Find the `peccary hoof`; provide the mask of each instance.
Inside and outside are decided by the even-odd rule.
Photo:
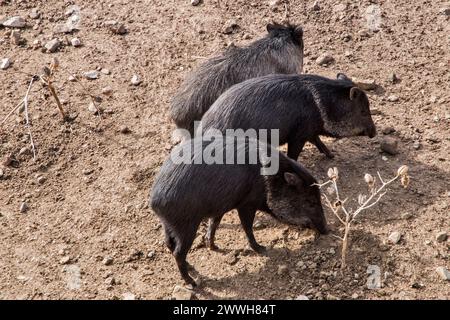
[[[262,246],[258,244],[253,244],[255,245],[251,245],[251,248],[257,253],[261,255],[266,255],[267,253],[267,248],[264,246]]]

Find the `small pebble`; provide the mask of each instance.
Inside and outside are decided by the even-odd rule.
[[[29,207],[27,203],[26,202],[22,202],[19,208],[20,212],[23,213],[27,212]]]
[[[123,125],[119,128],[120,133],[125,134],[130,133],[130,130],[127,126]]]
[[[23,28],[26,26],[26,22],[25,19],[19,16],[16,16],[12,17],[3,22],[3,26],[13,28]]]
[[[201,2],[201,0],[191,0],[190,2],[192,6],[196,6],[200,4]]]
[[[65,265],[65,264],[69,264],[71,259],[70,258],[69,256],[66,256],[60,259],[60,264]]]
[[[41,184],[45,183],[46,179],[46,177],[44,176],[40,176],[37,178],[37,182],[40,184]]]
[[[436,271],[442,280],[450,281],[450,271],[443,267],[439,267],[435,269],[437,270]]]
[[[176,300],[191,300],[195,298],[195,295],[193,291],[181,286],[177,285],[174,288],[172,295],[172,298]]]
[[[139,76],[137,75],[133,75],[132,80],[131,78],[131,83],[132,85],[137,86],[141,84],[141,80]]]
[[[390,234],[388,238],[391,243],[394,244],[398,244],[401,238],[401,234],[399,232],[395,231]]]
[[[384,136],[380,144],[380,146],[381,150],[389,154],[393,155],[398,154],[398,141],[396,138],[388,136],[385,137]]]
[[[436,236],[436,241],[439,242],[445,242],[447,240],[448,236],[446,232],[439,232]]]
[[[333,56],[332,55],[328,53],[324,53],[316,59],[316,63],[319,65],[327,65],[331,63],[335,60]]]
[[[112,89],[112,88],[108,86],[109,87],[104,87],[102,90],[102,94],[109,96],[111,95],[113,90]]]
[[[300,295],[296,297],[295,300],[309,300],[309,298],[305,295]]]
[[[113,264],[113,258],[111,257],[105,257],[102,262],[105,266],[109,266]]]
[[[9,58],[5,58],[1,60],[0,69],[5,70],[9,68],[11,64],[11,62]]]
[[[399,100],[398,96],[394,95],[390,95],[387,99],[389,102],[395,102],[399,101]]]
[[[86,79],[91,80],[93,80],[98,79],[99,75],[99,72],[95,70],[91,70],[91,71],[84,72],[83,75]]]
[[[46,43],[45,46],[44,46],[47,51],[48,52],[53,53],[57,51],[60,46],[61,43],[60,43],[59,39],[55,38]]]
[[[135,300],[136,298],[136,297],[133,293],[129,292],[127,292],[123,294],[122,295],[123,300]]]
[[[79,38],[74,38],[72,39],[71,40],[71,44],[73,47],[77,47],[81,46],[81,40],[80,42]]]

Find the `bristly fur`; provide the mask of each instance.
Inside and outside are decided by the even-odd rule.
[[[303,31],[301,27],[292,25],[269,24],[267,28],[268,32],[265,37],[255,41],[246,47],[233,47],[199,65],[197,69],[189,74],[172,100],[170,111],[171,117],[177,127],[187,129],[193,134],[194,121],[198,121],[218,97],[231,86],[249,79],[275,73],[284,74],[301,73],[303,68]]]
[[[251,79],[235,85],[220,96],[202,118],[201,127],[204,131],[213,128],[225,133],[227,129],[240,129],[244,130],[253,129],[278,129],[280,144],[288,143],[288,156],[296,160],[306,141],[314,142],[319,149],[324,147],[317,143],[317,136],[324,135],[337,138],[364,135],[371,137],[375,136],[376,129],[370,114],[369,102],[365,93],[357,88],[357,96],[351,99],[350,92],[354,86],[352,82],[345,79],[330,79],[315,75],[288,75],[276,74]]]

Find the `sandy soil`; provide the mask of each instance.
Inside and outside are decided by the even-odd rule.
[[[0,17],[23,16],[29,26],[19,31],[25,43],[18,45],[10,43],[9,29],[0,27],[0,59],[9,58],[13,63],[7,70],[0,70],[0,120],[24,97],[31,74],[41,73],[42,67],[57,56],[61,65],[54,82],[65,109],[77,119],[63,123],[52,99],[40,84],[33,85],[29,100],[29,114],[37,152],[36,162],[25,148],[29,147],[23,114],[14,113],[0,129],[0,156],[3,162],[12,153],[17,161],[0,167],[3,173],[0,178],[0,299],[120,299],[124,298],[159,299],[171,298],[174,286],[181,283],[175,263],[164,244],[159,222],[147,204],[148,193],[156,173],[171,148],[170,137],[174,126],[168,119],[169,101],[186,74],[205,57],[209,57],[229,44],[243,45],[263,35],[267,22],[281,20],[285,12],[282,4],[271,8],[268,1],[221,0],[221,7],[211,0],[194,7],[187,0],[89,1],[1,1]],[[260,243],[270,247],[268,256],[259,256],[250,251],[235,212],[226,216],[216,237],[222,252],[212,252],[200,246],[198,238],[188,257],[201,276],[202,284],[195,294],[198,299],[287,299],[305,295],[312,299],[450,299],[449,282],[439,278],[436,267],[450,268],[449,241],[437,242],[436,234],[450,231],[450,83],[449,18],[440,9],[450,8],[448,1],[342,1],[320,0],[318,12],[312,9],[314,1],[290,1],[290,20],[305,27],[305,72],[334,77],[338,71],[362,79],[375,79],[380,88],[369,93],[379,134],[374,140],[363,137],[326,142],[337,156],[330,161],[309,145],[299,158],[319,179],[326,179],[326,169],[333,165],[340,169],[342,190],[352,199],[364,188],[363,173],[379,171],[389,177],[402,163],[410,166],[411,184],[407,190],[396,184],[378,206],[367,212],[355,227],[350,248],[349,269],[343,275],[339,271],[339,242],[331,237],[314,238],[310,231],[287,227],[262,214],[258,216],[256,236]],[[98,80],[80,80],[87,91],[104,98],[100,105],[105,111],[100,119],[88,110],[90,100],[75,82],[69,81],[67,71],[77,75],[99,68],[110,69],[110,75],[100,73]],[[52,35],[55,25],[65,22],[68,4],[77,4],[81,9],[79,30],[67,35]],[[367,31],[366,8],[376,2],[382,11],[380,31]],[[384,133],[399,139],[399,153],[393,156],[382,153],[379,146]],[[366,288],[369,265],[379,266],[382,287],[376,290]],[[54,53],[45,53],[34,41],[39,40],[44,44],[54,37],[61,38],[62,46]],[[113,19],[124,24],[128,32],[123,35],[113,34],[104,23]],[[227,19],[235,19],[240,28],[230,36],[220,32]],[[317,65],[315,59],[325,51],[334,56],[335,62],[327,67]],[[389,244],[388,237],[394,230],[402,234],[399,244]],[[66,44],[76,36],[83,45],[76,48]],[[143,81],[138,87],[129,82],[136,73]],[[40,19],[32,19],[29,15],[33,8],[39,8]],[[18,209],[25,199],[29,207],[24,214]],[[108,85],[112,90],[111,97],[100,93]],[[121,126],[127,126],[131,133],[121,134]],[[329,213],[330,222],[337,230],[339,226]],[[390,79],[393,72],[400,80],[394,83]]]

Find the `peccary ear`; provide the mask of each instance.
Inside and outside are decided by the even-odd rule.
[[[301,40],[303,37],[303,28],[300,26],[296,26],[294,29],[293,34],[294,32],[294,37],[296,37],[296,38]]]
[[[289,172],[285,172],[284,174],[284,178],[288,185],[294,186],[297,185],[302,182],[300,178],[294,173]]]
[[[276,25],[271,23],[267,24],[266,28],[268,33],[272,33],[276,28]]]
[[[349,94],[350,100],[354,100],[356,98],[361,94],[364,93],[357,87],[352,87],[350,90],[350,96]]]
[[[350,81],[352,80],[343,73],[338,73],[336,77],[338,80],[345,80]]]

